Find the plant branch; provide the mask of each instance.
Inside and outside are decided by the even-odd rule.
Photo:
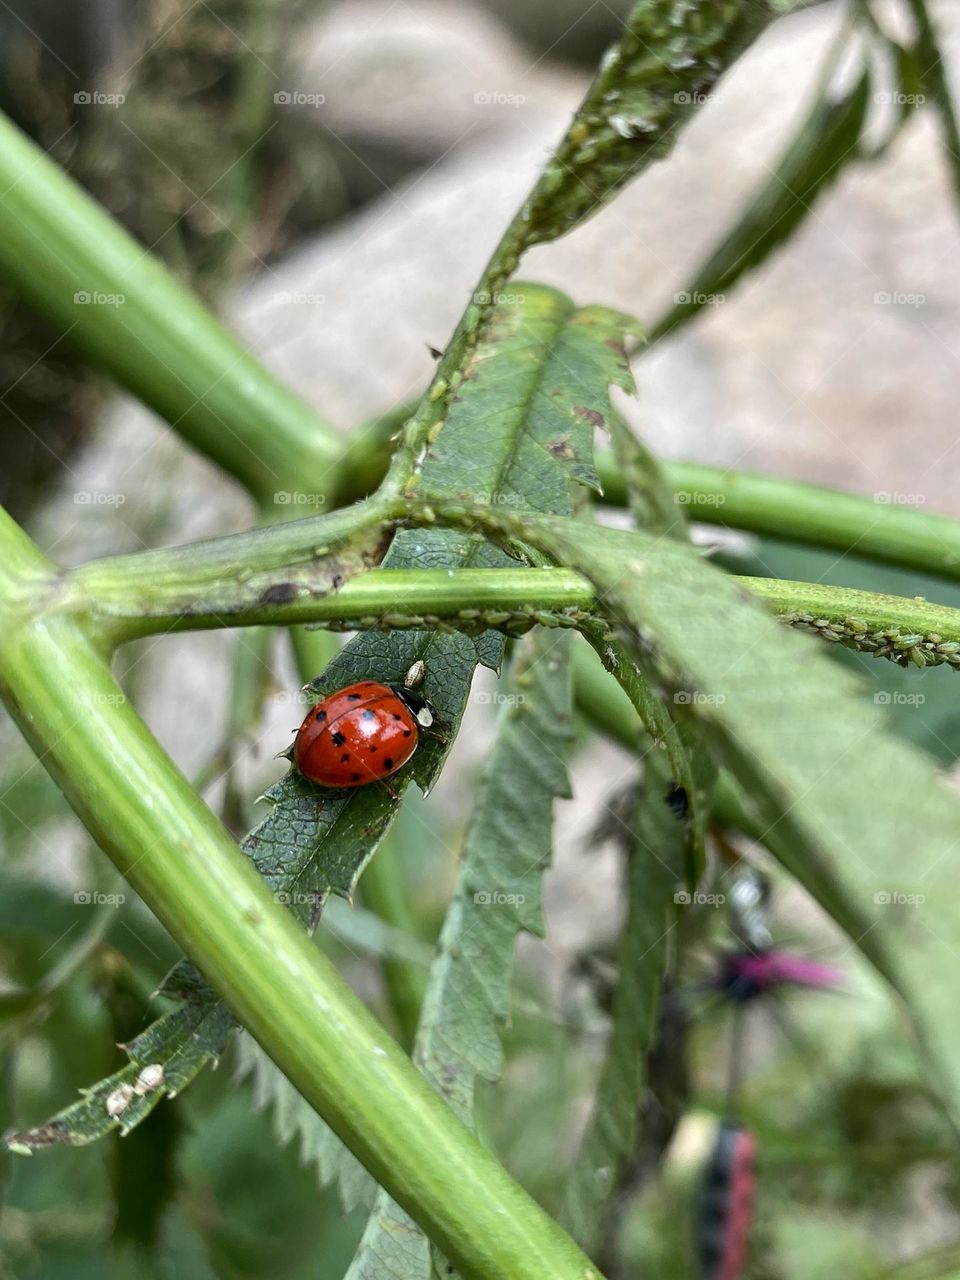
[[[12,591],[17,576],[44,572],[45,560],[10,520],[0,520],[0,615],[0,692],[9,710],[88,830],[294,1085],[390,1193],[409,1212],[465,1276],[480,1280],[600,1280],[590,1262],[460,1123],[290,915],[280,908],[254,869],[169,760],[119,690],[106,662],[72,617],[21,618],[16,606],[23,593]]]
[[[195,298],[7,118],[0,113],[0,276],[83,352],[167,421],[189,442],[228,471],[262,501],[296,477],[303,490],[323,489],[342,447],[334,431],[259,362]]]
[[[854,649],[890,658],[903,666],[912,663],[920,668],[947,663],[955,668],[960,667],[960,610],[928,602],[921,597],[908,598],[819,584],[753,577],[738,577],[737,581],[779,615],[783,621]]]
[[[205,595],[186,587],[151,588],[126,599],[109,596],[109,614],[97,614],[99,628],[114,644],[157,633],[241,626],[306,624],[341,631],[380,629],[454,629],[468,631],[550,622],[567,612],[569,625],[575,625],[581,609],[593,600],[589,584],[578,574],[560,569],[460,570],[453,577],[442,571],[377,569],[334,584],[329,558],[320,560],[306,572],[291,570],[264,576],[257,575]],[[105,601],[95,595],[86,595],[86,606],[101,610]],[[342,571],[345,562],[336,559],[333,564]]]
[[[237,625],[282,624],[315,620],[309,601],[324,616],[323,600],[353,574],[381,560],[392,511],[375,498],[340,511],[301,520],[265,525],[246,532],[175,547],[106,558],[83,565],[62,577],[60,607],[67,611],[92,615],[108,645],[166,630],[205,629]]]
[[[167,631],[212,629],[230,626],[312,624],[338,630],[453,627],[465,631],[501,629],[515,634],[534,624],[579,625],[601,610],[587,581],[575,572],[561,568],[465,569],[455,571],[367,569],[378,560],[385,534],[403,507],[377,497],[330,515],[276,525],[182,547],[103,559],[57,578],[52,568],[21,590],[21,609],[34,613],[57,609],[88,618],[108,645]],[[742,584],[788,622],[844,645],[922,667],[944,662],[960,667],[960,610],[913,599],[824,585],[759,578],[740,578]],[[417,523],[436,522],[437,510],[421,507]],[[451,522],[464,522],[459,506]]]
[[[680,502],[693,520],[840,550],[871,560],[894,564],[953,580],[960,580],[960,521],[908,505],[905,500],[915,496],[886,490],[872,499],[810,484],[685,462],[664,463]],[[603,456],[598,467],[604,487],[605,500],[620,506],[626,496],[616,469]]]

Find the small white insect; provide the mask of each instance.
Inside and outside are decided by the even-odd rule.
[[[406,688],[416,688],[423,683],[426,671],[426,667],[425,663],[422,659],[418,659],[411,666],[406,673],[404,680],[404,684]]]
[[[144,1067],[139,1074],[134,1087],[134,1092],[141,1096],[154,1091],[164,1082],[164,1070],[162,1064],[154,1063]]]
[[[123,1084],[111,1093],[106,1100],[105,1107],[108,1116],[115,1118],[123,1114],[128,1108],[135,1095],[135,1089],[130,1084]]]

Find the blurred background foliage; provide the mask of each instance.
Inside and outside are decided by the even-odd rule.
[[[309,235],[360,209],[380,188],[379,178],[318,125],[274,108],[268,67],[317,7],[309,0],[13,0],[0,8],[0,105],[180,277],[211,300]],[[759,1214],[747,1275],[753,1280],[960,1276],[960,1256],[951,1249],[960,1202],[960,1167],[955,1146],[906,1064],[894,1011],[862,964],[795,889],[772,871],[777,945],[839,964],[847,979],[843,993],[793,995],[748,1013],[740,1104],[743,1119],[759,1137]],[[126,1138],[25,1159],[0,1156],[0,1277],[4,1280],[173,1280],[339,1280],[352,1257],[365,1215],[342,1216],[335,1191],[318,1189],[315,1171],[274,1140],[272,1119],[253,1108],[249,1086],[233,1084],[233,1049],[220,1065]],[[43,1117],[121,1063],[120,1049],[155,1012],[151,994],[177,957],[176,948],[150,915],[103,874],[103,859],[72,832],[83,880],[109,899],[99,908],[75,900],[74,880],[45,855],[73,822],[57,790],[38,764],[24,769],[12,752],[0,760],[0,1127]],[[675,1001],[661,1028],[652,1095],[643,1100],[637,1150],[614,1206],[603,1263],[611,1279],[695,1280],[692,1231],[696,1185],[716,1118],[725,1112],[731,1016],[717,999]],[[538,943],[522,948],[503,1083],[482,1088],[483,1131],[513,1173],[555,1212],[599,1069],[608,1024],[612,949],[569,957],[568,980],[560,997],[545,982]],[[30,513],[89,431],[104,401],[100,382],[55,334],[0,288],[0,498],[19,519]],[[950,766],[960,753],[960,720],[953,673],[945,667],[919,673],[836,650],[835,660],[860,667],[868,693],[886,702],[896,729]],[[734,570],[930,597],[960,607],[960,590],[920,576],[767,540],[741,540],[721,553]],[[617,29],[616,6],[490,2],[535,55],[588,65]],[[447,813],[440,838],[427,838],[414,812],[381,855],[401,860],[419,936],[435,939],[452,882],[463,817]],[[676,993],[702,982],[733,937],[725,912],[708,906],[687,916],[672,985]],[[348,942],[330,924],[318,939],[388,1024],[393,1018],[375,945],[361,922]],[[76,73],[129,98],[124,112],[78,106]],[[384,154],[382,172],[395,182],[415,160]],[[232,825],[250,824],[254,810],[246,794]],[[209,771],[231,754],[225,742]],[[263,702],[282,695],[267,682]],[[583,726],[581,755],[594,739]]]

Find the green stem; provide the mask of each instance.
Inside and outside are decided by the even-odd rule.
[[[960,522],[904,503],[912,495],[886,491],[872,499],[804,483],[682,462],[664,464],[681,502],[691,519],[830,548],[954,580],[960,580]],[[615,469],[605,464],[600,469],[606,500],[618,506],[626,497]]]
[[[597,1272],[573,1243],[466,1130],[288,913],[278,907],[258,874],[159,747],[130,704],[123,699],[105,661],[74,620],[66,615],[24,620],[16,608],[23,592],[13,590],[17,574],[42,574],[49,566],[16,526],[0,518],[0,691],[10,712],[88,830],[290,1080],[388,1191],[415,1219],[466,1277],[488,1280],[598,1280]]]
[[[381,526],[403,509],[377,497],[327,516],[285,523],[190,546],[106,559],[83,566],[44,589],[34,583],[22,603],[25,609],[57,608],[90,617],[107,643],[116,643],[160,632],[237,626],[309,623],[343,629],[431,628],[446,623],[466,630],[553,621],[575,623],[596,604],[587,580],[564,568],[438,571],[365,569],[381,543]],[[959,667],[960,611],[917,598],[910,599],[826,585],[744,577],[738,580],[791,624],[819,631],[825,639],[921,666],[945,662]]]
[[[375,498],[328,515],[267,525],[243,533],[182,546],[96,560],[66,575],[59,587],[61,609],[97,615],[106,641],[112,643],[171,629],[205,629],[228,626],[311,621],[312,613],[303,600],[333,591],[346,577],[380,558],[384,528],[392,512]]]
[[[921,597],[908,598],[823,584],[766,578],[739,576],[734,579],[780,615],[805,614],[830,622],[837,622],[852,618],[864,623],[860,631],[898,630],[903,633],[941,634],[945,640],[960,641],[960,610],[928,602]]]
[[[821,584],[752,577],[737,577],[737,581],[766,604],[785,621],[850,648],[893,659],[901,665],[911,662],[919,668],[947,663],[955,668],[960,667],[960,610],[930,603],[918,596],[912,599]]]
[[[332,577],[344,575],[344,561],[323,559],[306,566],[290,566],[280,573],[254,574],[242,581],[226,579],[205,591],[173,581],[143,581],[140,590],[115,586],[103,575],[96,584],[85,578],[73,579],[69,607],[93,609],[109,642],[118,643],[152,634],[233,626],[311,624],[344,630],[406,628],[427,629],[447,621],[475,630],[480,624],[514,621],[514,614],[536,610],[560,612],[592,603],[592,588],[579,574],[561,569],[459,570],[455,575],[429,570],[370,570],[333,586]]]
[[[156,261],[5,117],[0,114],[0,276],[99,365],[174,426],[181,435],[262,499],[283,488],[294,475],[303,490],[322,489],[341,450],[335,434],[310,408],[256,361],[220,323]]]
[[[254,628],[233,636],[232,676],[227,724],[222,752],[223,766],[223,793],[219,812],[228,830],[240,835],[248,829],[249,812],[237,762],[251,746],[262,718],[263,708],[273,680],[271,657],[276,635],[271,629]]]

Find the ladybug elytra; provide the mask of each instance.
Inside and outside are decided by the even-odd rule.
[[[310,781],[330,788],[352,788],[383,780],[395,773],[410,759],[417,747],[420,728],[429,728],[435,720],[434,709],[425,697],[407,685],[388,685],[368,680],[347,686],[317,703],[307,714],[297,733],[293,750],[294,763],[299,772]]]

